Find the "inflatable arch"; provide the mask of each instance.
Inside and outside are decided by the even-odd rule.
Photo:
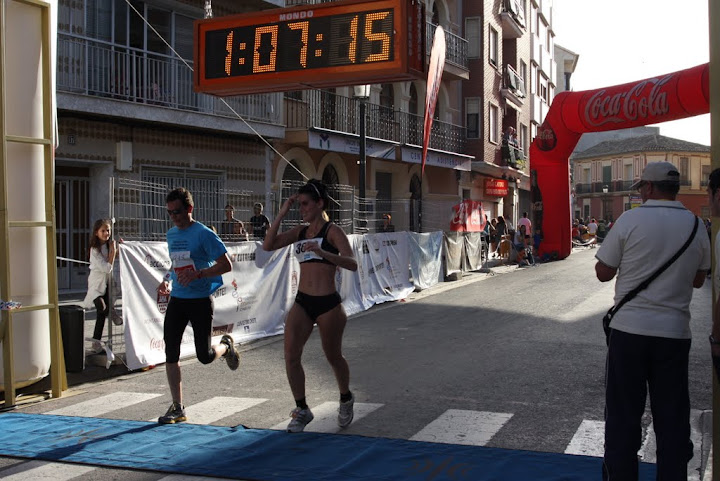
[[[669,121],[709,113],[709,63],[684,70],[635,82],[595,90],[579,92],[562,92],[556,96],[530,148],[530,163],[532,183],[533,225],[542,227],[543,240],[539,249],[540,254],[556,254],[558,259],[563,259],[571,253],[571,209],[569,157],[583,133],[616,130]]]

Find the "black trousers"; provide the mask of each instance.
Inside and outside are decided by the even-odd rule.
[[[95,322],[93,337],[94,339],[101,340],[106,320],[109,313],[109,286],[104,295],[96,298],[93,301],[97,311],[96,324]]]
[[[611,481],[638,480],[638,452],[641,447],[642,430],[641,422],[649,389],[654,428],[657,442],[657,481],[687,481],[687,464],[693,455],[693,445],[690,439],[690,408],[688,382],[688,357],[691,343],[690,339],[675,339],[635,335],[611,329],[606,368],[605,452],[603,467],[603,479]]]

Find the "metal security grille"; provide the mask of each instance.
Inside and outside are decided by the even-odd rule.
[[[222,173],[175,170],[171,172],[148,168],[142,175],[143,181],[117,177],[114,192],[114,215],[116,219],[116,234],[126,240],[164,241],[167,230],[173,226],[167,213],[166,196],[175,187],[184,187],[192,193],[195,206],[192,217],[210,227],[219,227],[224,218],[224,208],[227,203],[235,206],[235,216],[240,219],[249,219],[252,192],[226,189]],[[241,209],[237,206],[246,206]]]
[[[353,218],[356,211],[356,204],[353,186],[337,184],[328,185],[328,190],[331,200],[327,210],[328,215],[331,221],[344,229],[348,233],[353,233]],[[305,181],[289,180],[283,180],[281,186],[278,207],[282,205],[290,196],[295,194],[301,186],[305,185]],[[281,231],[289,230],[302,223],[298,209],[292,209],[283,220],[281,227]]]

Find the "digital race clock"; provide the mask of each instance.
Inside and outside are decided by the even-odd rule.
[[[262,11],[195,22],[195,91],[222,95],[232,95],[399,81],[423,77],[425,70],[425,23],[424,6],[420,0],[344,1]]]

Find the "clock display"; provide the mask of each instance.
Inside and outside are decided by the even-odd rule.
[[[228,95],[301,89],[307,88],[404,80],[421,76],[424,72],[424,17],[423,6],[419,0],[397,0],[359,1],[353,0],[266,11],[215,19],[197,21],[195,26],[196,44],[196,63],[195,86],[197,91]]]

